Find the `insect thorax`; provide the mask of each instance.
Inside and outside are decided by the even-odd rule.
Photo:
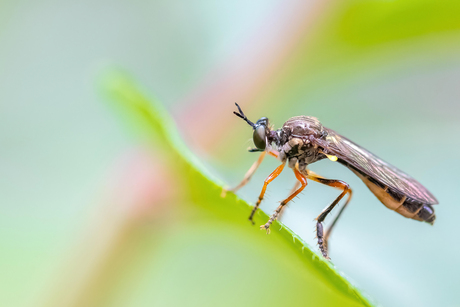
[[[321,153],[324,149],[321,145],[326,141],[324,141],[327,134],[322,125],[316,118],[307,116],[298,116],[291,118],[284,124],[282,128],[277,131],[278,139],[276,143],[280,153],[280,159],[283,161],[288,161],[289,167],[294,168],[297,162],[300,170],[304,170],[308,164],[311,164],[326,157]]]

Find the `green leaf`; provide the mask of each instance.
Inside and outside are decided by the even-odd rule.
[[[112,278],[118,281],[111,286],[110,295],[103,300],[115,306],[129,305],[138,306],[273,306],[281,304],[285,306],[303,305],[316,306],[372,306],[366,297],[354,286],[330,263],[317,254],[286,226],[276,221],[272,226],[271,234],[267,235],[257,227],[253,227],[247,218],[251,209],[250,205],[232,193],[221,198],[222,182],[206,169],[197,157],[190,151],[181,138],[172,119],[162,105],[154,99],[147,98],[134,82],[123,73],[111,71],[104,79],[103,87],[115,103],[115,107],[136,133],[161,153],[161,158],[167,163],[171,172],[185,184],[177,187],[177,193],[182,195],[175,211],[176,217],[163,223],[161,232],[152,230],[144,232],[138,242],[144,242],[126,248],[133,252],[131,269],[125,267],[124,272],[129,271],[130,278]],[[255,218],[256,224],[264,224],[269,217],[261,211]]]

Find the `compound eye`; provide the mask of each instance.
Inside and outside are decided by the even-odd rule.
[[[265,150],[266,146],[265,136],[265,132],[266,130],[264,125],[259,125],[254,131],[253,136],[253,140],[256,147],[261,150]]]

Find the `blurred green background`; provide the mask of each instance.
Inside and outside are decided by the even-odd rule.
[[[249,127],[231,113],[237,101],[252,121],[266,115],[278,127],[292,115],[309,115],[318,117],[324,125],[339,132],[410,174],[426,186],[439,199],[435,226],[406,219],[384,207],[350,171],[329,161],[321,161],[310,168],[326,177],[345,180],[354,188],[354,199],[338,224],[330,243],[330,254],[335,265],[382,306],[459,306],[458,285],[460,250],[456,236],[459,232],[457,196],[460,142],[456,136],[460,129],[460,86],[460,4],[454,1],[250,1],[22,1],[0,1],[0,137],[1,143],[0,178],[0,306],[36,306],[61,291],[59,273],[71,258],[82,259],[103,244],[84,245],[105,230],[99,214],[110,208],[111,180],[120,176],[119,166],[141,160],[136,154],[140,141],[130,135],[108,106],[98,84],[102,71],[113,64],[122,67],[135,77],[146,91],[157,97],[172,113],[187,144],[216,175],[229,185],[237,184],[256,157],[246,151],[251,144]],[[126,291],[133,295],[118,305],[139,306],[143,294],[162,285],[166,294],[177,284],[174,273],[178,263],[188,267],[187,259],[175,260],[170,255],[182,255],[188,237],[181,237],[181,223],[190,219],[186,204],[179,204],[171,212],[161,213],[136,230],[138,242],[123,244],[114,265],[126,257],[140,264],[149,263],[150,257],[165,266],[147,268],[152,274],[141,275],[145,267],[132,268],[112,287],[116,293]],[[282,221],[311,245],[315,247],[313,218],[336,196],[336,191],[311,182],[302,195],[286,211]],[[270,213],[294,184],[293,174],[286,172],[270,185],[268,197],[261,207]],[[278,164],[274,159],[267,159],[248,186],[237,194],[249,201],[255,201],[264,179]],[[221,242],[223,251],[215,255],[222,257],[246,244],[224,244],[197,225],[190,236],[203,236],[206,243]],[[129,283],[140,275],[145,288],[129,290]],[[162,241],[161,231],[174,234],[178,239],[169,245]],[[179,304],[182,300],[168,301],[156,296],[157,305]],[[292,281],[293,291],[303,291],[300,278]],[[140,251],[128,257],[122,254],[131,248]],[[156,245],[164,247],[154,252],[143,248]],[[164,284],[154,277],[172,277]],[[106,298],[104,305],[115,306],[114,301]],[[232,280],[240,280],[245,277],[236,273]],[[261,238],[257,228],[247,226]],[[244,260],[240,270],[247,270]],[[174,170],[170,176],[181,176]]]

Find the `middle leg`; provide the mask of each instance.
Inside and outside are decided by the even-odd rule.
[[[295,184],[288,194],[289,195],[293,194],[295,191],[301,187],[301,182],[297,180],[296,179]],[[287,207],[288,206],[283,206],[279,214],[278,215],[277,219],[280,220],[281,220],[282,217]]]
[[[255,213],[259,207],[261,202],[262,201],[267,187],[269,183],[275,179],[282,171],[284,169],[285,163],[284,163],[279,166],[268,176],[264,182],[263,188],[255,205],[253,208],[249,217],[249,219],[254,225],[253,217]]]
[[[269,228],[275,219],[276,220],[285,205],[300,193],[301,193],[303,189],[307,186],[307,178],[303,175],[296,169],[294,169],[294,173],[297,179],[301,184],[300,188],[299,188],[289,196],[289,197],[282,201],[278,207],[272,215],[266,224],[260,226],[261,229],[265,229],[269,234]]]

